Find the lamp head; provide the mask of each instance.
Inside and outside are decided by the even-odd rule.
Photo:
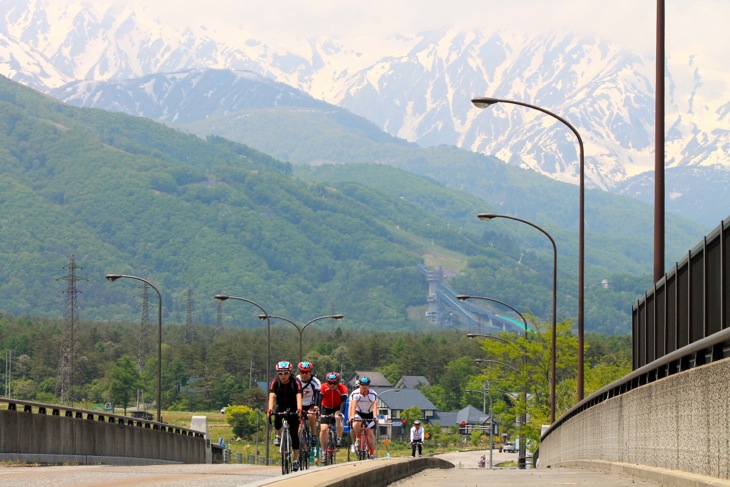
[[[117,274],[109,274],[105,275],[105,278],[111,282],[112,282],[122,277],[121,275]]]
[[[270,316],[266,314],[259,314],[258,317],[261,320],[265,320],[269,318],[270,318]]]
[[[228,297],[230,296],[222,294],[218,294],[214,296],[214,299],[218,299],[219,300],[224,301],[230,298]]]
[[[468,333],[466,336],[470,339],[474,339],[477,335],[473,333]]]
[[[472,297],[468,295],[457,295],[456,298],[460,301],[465,301]]]
[[[478,214],[478,219],[484,221],[488,221],[498,217],[498,215],[486,213],[481,213],[483,214]]]
[[[344,315],[340,314],[330,315],[331,320],[332,319],[339,320],[344,318]]]
[[[482,109],[487,108],[492,105],[500,102],[500,100],[494,98],[486,97],[478,97],[471,100],[475,107]]]

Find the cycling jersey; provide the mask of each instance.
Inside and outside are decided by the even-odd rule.
[[[278,411],[284,411],[288,409],[296,414],[297,406],[297,395],[301,393],[301,385],[298,380],[290,380],[285,385],[277,379],[273,379],[269,386],[269,392],[275,394],[276,400],[276,407]]]
[[[341,412],[344,412],[344,405],[346,402],[348,392],[346,386],[340,382],[335,389],[331,389],[326,382],[322,386],[320,391],[321,405],[322,407],[330,409],[340,409]]]
[[[369,389],[366,394],[361,394],[358,388],[350,395],[350,404],[356,404],[356,414],[364,413],[367,414],[371,414],[375,405],[377,401],[377,395],[374,391]]]
[[[301,378],[301,376],[297,376],[297,381],[300,383],[302,392],[302,404],[304,408],[308,408],[317,404],[317,395],[321,388],[321,383],[316,377],[312,376],[309,381],[305,383]]]
[[[410,433],[410,440],[411,442],[418,441],[423,441],[424,439],[424,428],[422,427],[416,429],[415,426],[411,428]]]

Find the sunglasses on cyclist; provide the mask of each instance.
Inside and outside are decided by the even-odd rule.
[[[289,375],[291,373],[287,372],[279,372],[278,375],[281,376]]]

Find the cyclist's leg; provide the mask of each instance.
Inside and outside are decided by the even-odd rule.
[[[344,426],[344,418],[342,414],[341,413],[337,413],[336,420],[336,432],[337,438],[341,440],[343,436]]]
[[[368,441],[369,451],[369,455],[372,456],[375,454],[375,427],[371,428],[370,427],[367,431]]]

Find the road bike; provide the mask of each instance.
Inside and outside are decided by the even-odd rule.
[[[368,437],[367,430],[375,427],[376,423],[374,419],[368,420],[369,422],[367,424],[360,418],[354,418],[352,422],[358,421],[364,423],[361,426],[357,444],[356,452],[358,460],[366,460],[370,458],[370,445]]]
[[[421,456],[423,441],[421,440],[414,440],[412,443],[412,448],[414,448],[414,454],[413,456],[417,458]]]
[[[321,445],[323,449],[323,456],[322,465],[334,465],[336,462],[337,440],[336,429],[336,414],[320,415],[320,422],[327,421],[328,424],[326,445]]]
[[[314,412],[306,411],[305,415],[302,419],[302,424],[299,430],[299,462],[301,470],[308,469],[311,444],[312,432],[311,432],[307,415],[312,414],[317,414]]]
[[[281,438],[279,447],[279,451],[281,455],[282,474],[284,475],[288,474],[292,471],[293,461],[293,454],[292,441],[289,424],[287,418],[293,414],[287,409],[286,411],[272,413],[272,415],[281,416],[282,418]]]

